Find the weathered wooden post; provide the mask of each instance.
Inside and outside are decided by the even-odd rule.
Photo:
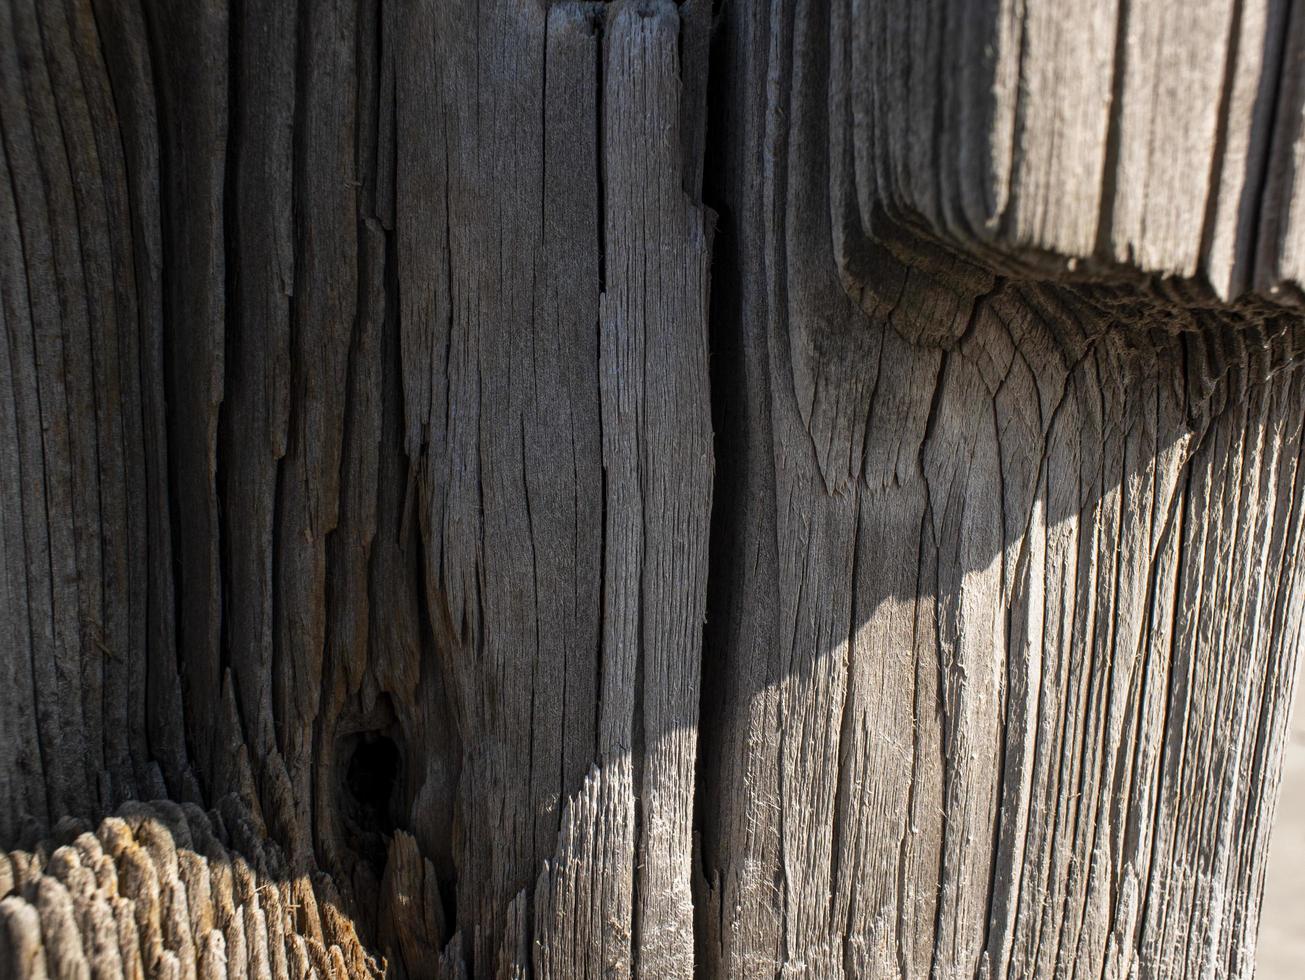
[[[1251,975],[1265,850],[1301,636],[1305,343],[1301,12],[1270,0],[1085,4],[871,0],[620,0],[614,3],[464,0],[7,0],[0,8],[0,656],[0,955],[0,974],[20,976],[472,976],[1155,977]]]

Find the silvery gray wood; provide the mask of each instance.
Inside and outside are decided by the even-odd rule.
[[[0,974],[20,976],[634,976],[1171,977],[1250,975],[1265,851],[1301,638],[1305,325],[1301,322],[1301,13],[1287,3],[830,2],[339,0],[316,3],[10,0],[0,12],[0,316],[0,667]]]

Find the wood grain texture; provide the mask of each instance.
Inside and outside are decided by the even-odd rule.
[[[915,216],[956,242],[1059,278],[1136,270],[1155,275],[1197,279],[1223,302],[1253,291],[1298,303],[1302,228],[1293,205],[1302,112],[1299,72],[1302,26],[1290,3],[1207,0],[1196,4],[1017,2],[919,4],[841,0],[832,6],[836,42],[831,59],[831,143],[843,142],[847,152],[831,154],[840,209],[868,230],[878,208],[894,217]]]
[[[4,838],[49,825],[62,816],[90,816],[135,795],[195,794],[184,764],[170,573],[153,565],[172,553],[166,519],[166,449],[158,437],[163,424],[161,336],[156,260],[158,240],[157,164],[142,164],[142,130],[154,107],[133,84],[141,32],[106,65],[89,3],[7,6],[0,55],[7,177],[2,183],[5,347],[4,437],[5,691]],[[148,185],[151,198],[142,201],[133,193]]]
[[[584,906],[605,895],[595,931],[575,936],[561,909],[536,896],[534,945],[555,974],[688,970],[692,962],[691,864],[697,705],[711,480],[706,321],[708,236],[702,211],[684,195],[679,15],[670,4],[558,5],[537,16],[510,4],[477,8],[487,28],[476,35],[454,29],[457,8],[436,7],[439,75],[408,101],[400,67],[400,123],[428,97],[442,125],[426,131],[434,145],[400,150],[397,199],[400,276],[421,283],[403,317],[409,440],[409,453],[424,460],[418,484],[428,545],[426,581],[463,751],[455,819],[463,831],[457,921],[476,963],[500,962],[525,971],[509,917],[542,873],[542,893]],[[493,813],[492,832],[474,829]]]
[[[620,0],[334,0],[324,1],[10,0],[0,18],[0,846],[0,976],[215,977],[1230,977],[1251,975],[1265,850],[1305,611],[1300,221],[1301,12],[1277,0],[1158,3]]]
[[[710,975],[921,976],[1249,976],[1267,815],[1300,640],[1301,325],[1293,313],[1257,302],[1225,307],[1199,302],[1201,285],[1138,280],[1160,267],[1140,252],[1117,280],[1039,279],[1024,231],[990,228],[981,248],[955,221],[967,203],[965,159],[963,122],[920,127],[935,109],[909,98],[964,99],[964,74],[942,70],[942,88],[878,94],[905,77],[886,60],[910,50],[946,60],[952,41],[938,33],[871,61],[858,36],[884,46],[897,30],[942,31],[941,9],[874,23],[818,4],[780,2],[728,13],[717,78],[732,91],[713,119],[723,155],[708,162],[708,197],[724,206],[713,315],[717,349],[742,362],[717,372],[718,423],[733,510],[719,517],[712,568],[733,570],[715,589],[711,650],[724,652],[704,715],[708,770],[702,958]],[[843,127],[864,118],[904,127],[851,136]],[[868,150],[873,199],[855,183]],[[1082,218],[1082,207],[1056,193],[1055,204]],[[857,103],[877,96],[876,117]],[[1011,188],[1039,191],[1017,174]]]
[[[384,975],[383,965],[365,950],[351,921],[339,910],[340,900],[327,876],[291,876],[284,856],[238,800],[227,796],[214,811],[162,801],[128,804],[95,826],[66,817],[56,825],[54,835],[26,849],[0,853],[0,973],[7,977],[214,978],[374,977]]]
[[[63,816],[94,817],[129,797],[242,798],[300,875],[328,868],[362,928],[388,944],[396,970],[425,974],[431,950],[450,973],[528,970],[537,955],[571,976],[581,952],[548,952],[548,902],[531,897],[540,875],[593,901],[614,881],[629,912],[594,940],[631,967],[646,944],[650,969],[686,970],[693,957],[691,874],[698,685],[712,476],[706,341],[709,222],[696,200],[704,135],[708,6],[566,4],[522,11],[514,3],[476,9],[484,31],[465,30],[470,5],[347,3],[307,8],[215,2],[185,13],[165,3],[98,11],[68,3],[82,36],[66,39],[65,7],[7,9],[7,157],[18,169],[8,183],[6,469],[6,555],[32,575],[6,577],[6,615],[28,640],[8,659],[5,839],[33,839]],[[355,754],[377,743],[393,747],[396,773],[382,800],[356,798]],[[208,969],[254,937],[225,935],[177,952],[183,973]],[[588,823],[581,788],[595,765],[611,791]],[[571,849],[607,836],[604,860],[580,872]]]

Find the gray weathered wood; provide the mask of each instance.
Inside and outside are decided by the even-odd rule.
[[[1064,15],[1047,4],[1016,25],[1026,49],[1021,79],[993,88],[1007,51],[975,64],[940,4],[858,17],[847,6],[796,2],[730,10],[718,141],[751,154],[721,159],[717,195],[736,220],[723,228],[713,312],[719,347],[743,357],[717,384],[735,509],[719,518],[717,568],[732,569],[711,647],[728,654],[715,685],[725,705],[708,787],[706,874],[712,879],[703,957],[711,974],[750,975],[782,962],[821,976],[1249,975],[1275,764],[1301,630],[1301,328],[1295,313],[1253,300],[1222,309],[1195,284],[1159,284],[1136,273],[1194,273],[1201,230],[1127,217],[1116,199],[1113,226],[1097,215],[1103,189],[1135,192],[1141,138],[1191,141],[1171,183],[1136,200],[1137,207],[1203,216],[1206,190],[1183,181],[1208,171],[1218,141],[1190,135],[1199,95],[1152,107],[1125,84],[1117,177],[1078,173],[1085,145],[1106,152],[1108,104],[1102,103],[1098,139],[1078,130],[1099,106],[1084,89],[1110,79],[1108,69],[1037,56],[1038,30],[1070,31],[1075,58],[1091,58],[1093,6]],[[1014,157],[974,115],[1019,119]],[[1128,69],[1156,75],[1189,70],[1164,51]],[[1208,40],[1195,24],[1178,41],[1198,49]]]
[[[620,0],[330,0],[326,3],[9,0],[0,14],[0,846],[0,976],[535,976],[1247,977],[1305,603],[1302,176],[1301,12],[1276,0],[1152,3]]]

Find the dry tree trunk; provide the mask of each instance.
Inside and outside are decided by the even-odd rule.
[[[486,976],[1152,977],[1247,976],[1304,609],[1305,220],[1298,220],[1305,22],[1287,3],[956,3],[895,0],[623,0],[610,4],[525,0],[6,0],[0,7],[0,314],[0,847],[0,972],[21,976]]]

